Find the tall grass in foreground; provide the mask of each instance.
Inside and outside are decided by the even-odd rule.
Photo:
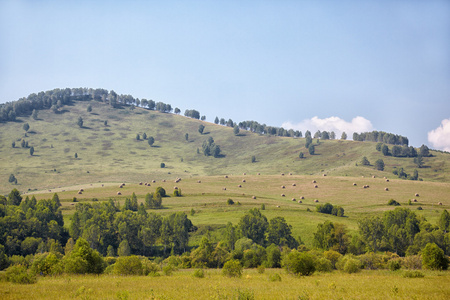
[[[205,278],[193,277],[194,270],[182,270],[175,272],[170,276],[151,277],[139,276],[118,276],[108,275],[94,276],[90,275],[80,276],[63,276],[39,278],[37,284],[21,285],[9,283],[0,283],[0,299],[7,299],[450,299],[450,272],[423,271],[425,276],[421,278],[412,278],[403,276],[406,271],[365,271],[355,274],[345,274],[337,271],[332,273],[317,273],[312,276],[304,277],[296,277],[289,275],[278,269],[266,269],[265,273],[260,273],[255,269],[245,269],[241,278],[231,278],[223,276],[220,270],[209,270],[205,273]],[[275,273],[279,274],[281,280],[270,280]]]

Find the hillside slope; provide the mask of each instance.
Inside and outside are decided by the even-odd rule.
[[[385,157],[375,149],[375,143],[337,140],[315,141],[316,155],[311,156],[304,147],[305,139],[261,135],[241,130],[240,134],[234,135],[232,128],[172,114],[137,108],[114,109],[98,101],[84,101],[65,106],[62,113],[55,114],[50,110],[39,111],[39,118],[23,117],[14,122],[0,123],[0,193],[5,194],[15,187],[22,191],[97,182],[145,181],[151,179],[167,179],[183,177],[249,173],[273,174],[288,173],[311,175],[327,174],[331,176],[393,176],[392,169],[402,167],[410,174],[416,168],[412,158]],[[419,170],[419,177],[425,180],[450,182],[450,157],[448,153],[432,152],[433,157],[425,158],[425,167]],[[222,157],[203,156],[202,143],[210,137],[220,146]],[[387,164],[384,172],[376,171],[374,166],[357,166],[364,155],[373,164],[380,157]],[[154,138],[155,142],[152,148],[142,137],[143,133]],[[30,149],[20,147],[23,139],[36,151],[30,156]],[[17,186],[8,182],[10,174],[14,174],[18,181]],[[199,134],[198,128],[200,124],[205,125],[204,134]],[[76,125],[79,117],[83,118],[83,128]],[[28,132],[23,129],[25,122],[31,126]],[[300,151],[306,155],[304,159],[299,158]],[[92,112],[87,112],[88,105],[92,105]],[[256,162],[252,163],[251,156],[256,157]],[[137,133],[141,136],[141,140],[136,140]],[[165,168],[161,168],[161,163],[165,163]]]

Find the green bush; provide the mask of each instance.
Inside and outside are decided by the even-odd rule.
[[[333,268],[331,261],[324,257],[319,257],[321,258],[316,259],[315,263],[315,267],[316,271],[321,272],[331,272]]]
[[[311,275],[315,272],[315,268],[314,257],[310,253],[306,252],[298,252],[297,250],[293,250],[287,255],[283,259],[283,265],[287,272],[296,275],[307,276]]]
[[[55,254],[51,253],[45,253],[41,254],[37,254],[35,257],[31,267],[31,271],[33,274],[46,276],[47,275],[54,275],[63,273],[64,268],[62,264]]]
[[[130,256],[124,256],[118,257],[116,262],[114,265],[114,273],[118,275],[142,275],[143,273],[143,266],[141,261],[138,256],[132,255]]]
[[[173,265],[169,264],[165,266],[162,269],[164,275],[167,276],[171,276],[176,269]]]
[[[275,274],[270,274],[269,277],[269,281],[273,282],[277,281],[281,281],[281,276],[277,273],[273,273]]]
[[[238,260],[233,260],[235,259],[231,260],[230,260],[225,263],[222,270],[223,275],[229,277],[240,277],[242,276],[243,268]]]
[[[21,265],[17,265],[15,266],[11,266],[7,268],[5,273],[6,275],[6,280],[9,282],[23,284],[31,284],[36,283],[37,280],[35,276],[28,272],[26,267]]]
[[[388,266],[389,270],[393,271],[397,271],[397,270],[401,269],[401,264],[399,259],[393,259],[388,262]]]
[[[357,259],[352,255],[346,255],[342,257],[341,257],[337,263],[336,264],[337,269],[350,274],[353,273],[359,272],[361,269],[362,265],[361,261]]]
[[[193,274],[193,277],[200,278],[204,278],[205,276],[205,271],[202,269],[196,269]]]
[[[388,205],[395,206],[400,206],[400,203],[393,199],[391,199],[388,201]]]
[[[417,271],[406,271],[403,275],[403,277],[408,278],[423,278],[425,276],[422,272],[415,270]]]
[[[155,193],[160,195],[162,197],[166,197],[166,193],[165,189],[161,187],[157,187],[156,190],[156,192]]]
[[[263,274],[265,271],[265,267],[263,265],[259,265],[257,268],[257,272],[260,274]]]
[[[143,274],[146,275],[150,275],[159,274],[157,273],[161,270],[159,265],[156,263],[149,261],[151,260],[145,259],[142,261],[143,267]]]
[[[435,270],[447,270],[448,268],[449,261],[443,250],[440,248],[434,243],[428,243],[422,251],[422,264],[425,268]]]
[[[230,197],[227,201],[227,205],[233,205],[234,203],[234,202]]]

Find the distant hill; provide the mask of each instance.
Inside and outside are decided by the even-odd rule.
[[[0,123],[0,193],[5,194],[15,187],[22,191],[97,182],[143,181],[150,179],[172,179],[184,177],[250,173],[273,174],[285,173],[359,177],[372,175],[394,177],[392,170],[403,168],[405,173],[412,174],[416,168],[421,179],[431,181],[450,182],[450,154],[431,150],[432,157],[424,157],[422,168],[417,168],[413,158],[403,158],[387,156],[376,150],[376,143],[344,140],[313,140],[316,155],[311,155],[305,147],[305,138],[283,137],[257,134],[243,129],[236,135],[233,128],[173,114],[131,106],[115,108],[100,101],[72,101],[56,112],[51,109],[39,110],[36,119],[31,116],[16,117],[14,122]],[[216,157],[203,155],[203,143],[211,138],[220,148],[220,155]],[[377,171],[374,165],[377,159],[382,159],[386,165],[384,171]],[[367,166],[360,165],[363,157],[367,158],[371,165]],[[9,182],[11,173],[17,180],[17,185]],[[148,137],[154,137],[154,144],[149,146]],[[199,133],[199,125],[205,126],[203,134]],[[28,132],[23,128],[26,122],[29,126]],[[304,153],[304,158],[299,158],[300,151]],[[35,152],[30,155],[31,146]],[[143,140],[144,132],[148,140]],[[21,147],[23,142],[29,147]],[[82,126],[78,124],[81,116]]]

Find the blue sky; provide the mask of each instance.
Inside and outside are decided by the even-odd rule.
[[[196,109],[211,122],[216,116],[235,121],[254,120],[268,125],[307,130],[346,131],[350,136],[353,131],[379,130],[407,136],[413,146],[428,145],[433,148],[450,151],[450,1],[43,1],[16,1],[2,0],[0,4],[0,103],[16,100],[32,93],[56,88],[85,87],[112,89],[119,93],[165,102],[181,109]]]

